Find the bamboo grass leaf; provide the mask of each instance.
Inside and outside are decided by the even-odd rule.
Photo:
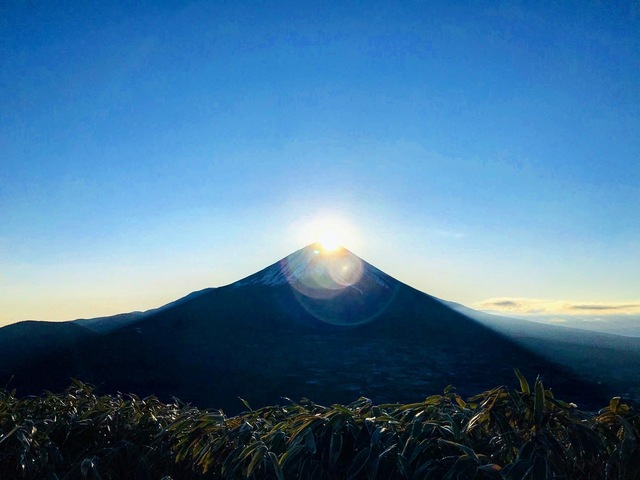
[[[238,398],[245,407],[251,412],[253,412],[253,410],[249,403],[244,399],[240,397],[238,397]]]
[[[336,465],[338,462],[341,452],[342,454],[343,439],[341,434],[337,432],[332,432],[329,449],[330,465]]]
[[[313,431],[310,427],[305,432],[305,441],[307,448],[308,449],[310,453],[315,454],[316,452],[316,444]]]
[[[255,452],[246,470],[245,476],[248,478],[251,477],[254,471],[261,463],[264,458],[267,449],[262,446]]]
[[[437,443],[448,445],[457,448],[463,452],[471,458],[477,463],[481,463],[481,462],[477,455],[473,450],[473,449],[469,447],[459,443],[441,439]]]
[[[515,375],[516,375],[519,381],[520,385],[521,392],[528,395],[530,394],[530,388],[528,383],[526,379],[522,373],[516,368],[514,368]]]
[[[537,429],[539,429],[541,425],[543,417],[545,401],[544,388],[542,383],[540,379],[537,379],[535,385],[534,414],[534,423]]]
[[[284,480],[284,475],[277,457],[275,453],[273,452],[268,452],[268,455],[275,473],[278,480]]]
[[[349,470],[348,474],[348,478],[351,479],[356,478],[357,476],[364,467],[369,459],[370,454],[370,450],[367,448],[359,452],[354,459]]]

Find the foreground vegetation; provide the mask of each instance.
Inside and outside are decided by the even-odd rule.
[[[220,411],[199,409],[178,403],[165,404],[153,397],[141,399],[134,395],[98,396],[90,386],[77,381],[62,394],[49,393],[40,397],[17,398],[14,392],[0,391],[0,477],[22,479],[202,479],[207,478],[332,479],[347,478],[452,479],[640,479],[640,419],[636,410],[616,398],[597,413],[584,412],[559,400],[537,380],[532,388],[518,372],[519,389],[498,387],[465,400],[449,389],[415,404],[374,405],[364,397],[347,406],[324,407],[308,401],[254,410],[229,418]]]

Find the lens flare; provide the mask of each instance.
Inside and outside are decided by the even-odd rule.
[[[326,250],[320,244],[316,243],[298,251],[284,259],[280,265],[280,270],[284,275],[295,299],[311,316],[320,321],[331,325],[348,327],[367,323],[379,317],[395,297],[396,289],[376,279],[377,271],[367,273],[367,264],[342,246],[333,251]]]
[[[290,285],[305,296],[315,298],[330,298],[342,293],[342,290],[358,282],[362,276],[363,270],[362,262],[356,257],[344,249],[338,249],[331,251],[323,249],[311,249],[302,253],[303,258],[297,258],[291,263],[283,265]]]
[[[334,259],[328,266],[328,270],[331,277],[334,282],[342,287],[346,287],[357,283],[362,275],[363,271],[363,266],[361,261],[357,257],[351,256],[342,256]]]

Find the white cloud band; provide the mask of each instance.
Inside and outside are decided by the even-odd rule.
[[[562,300],[536,299],[525,298],[504,297],[500,298],[491,298],[474,304],[474,308],[481,310],[495,312],[509,312],[521,314],[552,315],[556,314],[561,315],[591,315],[609,315],[640,314],[640,301],[624,302],[581,302]]]

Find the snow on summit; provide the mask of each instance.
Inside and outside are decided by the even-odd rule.
[[[355,285],[365,278],[385,287],[389,288],[394,280],[390,277],[375,267],[365,262],[345,248],[341,247],[335,250],[327,251],[319,244],[314,243],[293,253],[276,263],[236,283],[235,286],[256,285],[262,285],[275,286],[289,284],[294,285],[302,285],[315,290],[338,290]]]

